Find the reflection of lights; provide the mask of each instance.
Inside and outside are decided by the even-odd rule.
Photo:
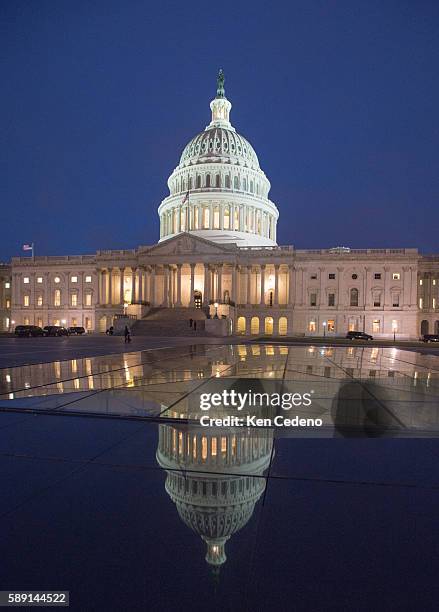
[[[220,372],[218,368],[216,371],[215,377],[220,377]]]
[[[61,322],[63,326],[66,325],[66,319],[62,319]]]
[[[85,360],[86,370],[86,372],[89,376],[92,372],[91,359],[87,358]]]
[[[6,382],[9,383],[11,382],[11,377],[8,373],[6,376]]]
[[[308,346],[308,353],[313,354],[315,352],[315,348],[314,346],[310,346],[309,348]]]
[[[94,388],[94,383],[93,378],[94,377],[90,376],[88,378],[88,383],[89,389],[93,390]]]
[[[14,399],[14,393],[12,392],[13,393],[9,393],[9,399],[12,399],[10,400]]]
[[[430,384],[431,373],[429,372],[428,371],[426,384],[427,388]]]
[[[74,381],[74,387],[75,389],[79,389],[80,387],[80,382],[79,378],[75,378]]]
[[[30,383],[26,381],[24,386],[25,386],[26,389],[29,389],[30,387]]]
[[[71,361],[71,368],[73,373],[77,373],[77,361],[78,360],[74,359],[72,360]]]

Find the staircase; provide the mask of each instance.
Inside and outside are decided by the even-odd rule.
[[[188,337],[195,336],[206,336],[205,325],[206,315],[203,310],[194,308],[178,307],[171,308],[163,307],[154,307],[141,320],[137,320],[131,327],[132,336],[160,336],[167,337],[184,336]],[[191,319],[197,323],[197,327],[196,331],[190,326],[189,321]]]

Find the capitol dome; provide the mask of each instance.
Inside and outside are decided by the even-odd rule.
[[[160,242],[183,232],[188,232],[218,243],[234,243],[240,246],[276,246],[276,225],[279,214],[276,205],[268,198],[270,183],[260,166],[255,150],[246,138],[237,133],[229,118],[232,105],[225,95],[223,74],[220,70],[217,82],[217,94],[210,104],[212,119],[208,126],[189,141],[182,153],[179,164],[168,179],[170,195],[163,200],[158,209],[160,220]]]

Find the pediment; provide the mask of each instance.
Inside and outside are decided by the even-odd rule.
[[[200,237],[192,235],[188,233],[183,233],[161,242],[147,250],[147,254],[156,256],[177,255],[222,255],[226,253],[230,254],[235,248],[227,247],[220,245]]]

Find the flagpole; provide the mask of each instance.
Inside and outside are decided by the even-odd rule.
[[[32,249],[32,259],[34,262],[34,244],[32,241],[31,245]]]

